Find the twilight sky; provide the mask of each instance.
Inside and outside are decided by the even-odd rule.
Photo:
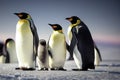
[[[0,0],[0,40],[4,40],[7,38],[15,38],[16,25],[18,20],[18,17],[12,13],[21,12],[25,12],[29,13],[32,17],[37,28],[39,34],[39,38],[48,40],[49,37],[52,31],[52,28],[47,24],[50,23],[55,23],[60,24],[63,28],[65,34],[66,36],[67,30],[67,29],[70,23],[64,19],[67,17],[73,16],[77,16],[80,17],[83,22],[87,25],[91,32],[94,39],[98,41],[108,42],[117,43],[117,44],[120,43],[120,1],[118,0]]]

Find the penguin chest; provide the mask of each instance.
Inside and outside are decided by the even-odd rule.
[[[68,27],[68,29],[67,34],[70,41],[71,41],[72,37],[72,32],[71,31],[72,27]]]
[[[64,34],[60,34],[62,33],[58,34],[52,34],[49,42],[50,51],[52,52],[53,58],[54,59],[57,61],[58,60],[59,61],[60,59],[60,61],[65,59],[66,55],[66,47],[65,38]]]
[[[19,21],[18,21],[16,33],[16,45],[21,47],[22,48],[28,49],[27,48],[29,49],[31,47],[32,49],[33,43],[33,37],[30,27],[29,21],[25,20],[21,20]]]
[[[32,60],[33,56],[33,37],[30,27],[29,21],[27,20],[22,19],[24,20],[19,20],[17,24],[16,33],[16,50],[18,59],[20,63],[20,65],[21,63],[23,67],[23,64],[28,67],[33,64],[31,63],[33,59]],[[25,64],[23,63],[27,63],[27,65]],[[28,57],[29,55],[29,59]]]

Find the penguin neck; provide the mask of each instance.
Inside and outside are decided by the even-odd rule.
[[[30,17],[27,18],[27,19],[30,23],[31,26],[34,26],[34,23],[32,18]]]
[[[61,30],[57,30],[53,32],[57,33],[63,33],[63,31]]]
[[[82,21],[78,20],[77,21],[75,24],[71,24],[70,27],[72,27],[70,28],[75,27],[80,25]]]

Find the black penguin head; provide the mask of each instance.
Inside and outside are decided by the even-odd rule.
[[[53,30],[57,31],[62,30],[62,27],[58,24],[49,24],[53,29]]]
[[[29,14],[24,12],[20,12],[22,13],[13,13],[16,15],[21,19],[27,19],[31,18]]]
[[[71,22],[71,24],[76,24],[79,19],[80,22],[80,18],[76,16],[72,16],[65,19]]]
[[[42,40],[39,40],[39,43],[44,46],[46,46],[46,41],[44,39],[40,39]]]
[[[13,39],[9,38],[5,41],[5,45],[7,45],[8,42],[13,41],[15,41]]]

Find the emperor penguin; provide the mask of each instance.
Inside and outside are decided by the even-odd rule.
[[[8,63],[17,63],[18,62],[16,53],[15,42],[13,39],[9,38],[5,41],[5,50],[6,54],[8,54],[7,60],[8,58]]]
[[[71,22],[71,25],[69,26],[67,36],[68,34],[70,45],[70,51],[71,49],[70,53],[71,57],[73,55],[74,60],[78,68],[79,69],[72,69],[75,70],[81,70],[85,71],[89,69],[95,69],[94,60],[94,56],[95,58],[94,53],[94,43],[90,32],[88,28],[84,23],[84,22],[80,20],[81,19],[76,16],[73,16],[65,19]]]
[[[62,27],[58,24],[48,24],[52,27],[53,31],[49,39],[48,44],[48,51],[50,56],[49,59],[49,65],[51,70],[64,70],[62,71],[66,70],[63,68],[65,63],[66,57],[66,41],[65,36],[63,32]]]
[[[17,15],[20,19],[17,24],[16,27],[16,50],[19,66],[20,67],[15,69],[30,70],[34,70],[35,66],[34,62],[36,59],[37,51],[38,47],[39,39],[37,32],[37,30],[31,17],[28,13],[22,12],[20,13],[15,13],[13,14]]]
[[[37,60],[37,62],[39,70],[48,70],[49,66],[49,58],[47,46],[46,41],[47,40],[41,39],[39,41],[38,51]]]
[[[6,56],[4,50],[4,43],[2,42],[0,42],[0,64],[7,62],[6,61]]]

